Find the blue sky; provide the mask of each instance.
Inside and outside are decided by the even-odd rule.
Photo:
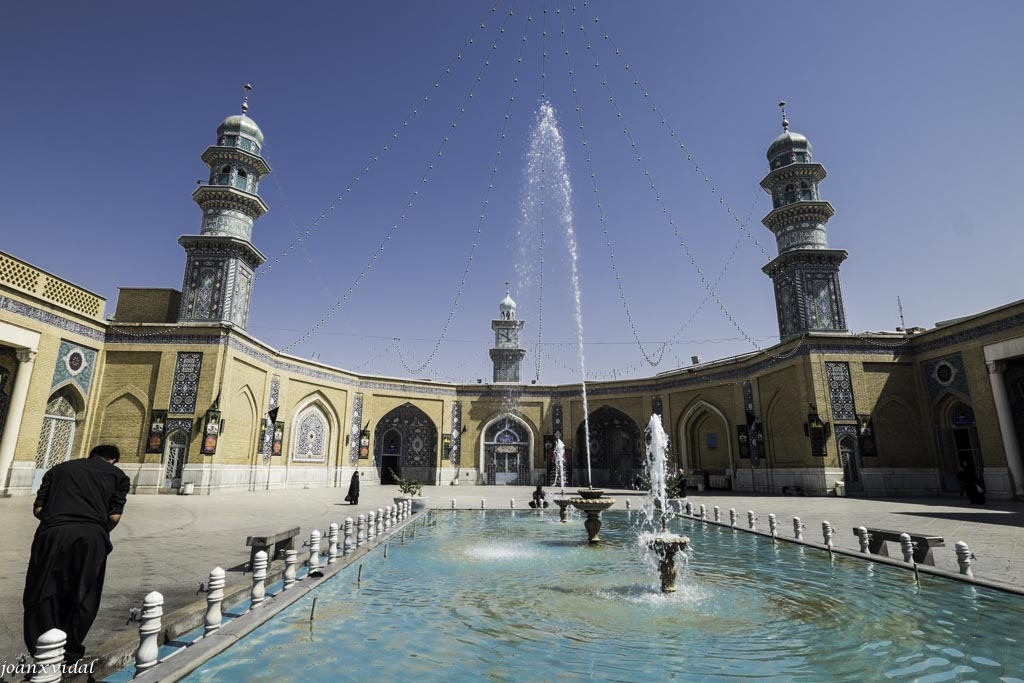
[[[118,287],[180,287],[185,259],[176,237],[199,232],[200,214],[189,195],[207,171],[199,158],[223,118],[238,111],[244,82],[253,84],[249,112],[266,134],[265,156],[275,172],[260,185],[271,211],[255,224],[254,243],[270,260],[255,285],[249,332],[276,348],[288,347],[335,310],[314,335],[292,348],[293,354],[368,373],[402,376],[432,358],[417,376],[458,382],[490,378],[491,321],[508,279],[525,325],[524,379],[536,378],[535,343],[542,328],[539,383],[577,381],[575,328],[564,234],[555,221],[545,221],[545,239],[521,221],[525,157],[542,92],[554,106],[566,146],[579,258],[588,378],[635,377],[753,350],[778,338],[771,283],[760,269],[777,252],[770,232],[759,223],[771,205],[758,184],[768,168],[763,152],[781,130],[777,102],[785,98],[792,129],[808,136],[829,174],[819,191],[837,210],[829,226],[829,246],[850,252],[841,272],[848,320],[853,332],[892,330],[899,324],[898,295],[908,325],[927,326],[1020,299],[1021,220],[1013,199],[1021,186],[1024,4],[1016,2],[955,3],[555,2],[431,2],[252,2],[232,8],[206,3],[0,3],[0,127],[6,134],[0,176],[0,249],[106,297],[113,315]],[[529,281],[521,280],[522,232],[531,232]],[[709,299],[680,237],[709,282],[722,306]],[[649,357],[673,338],[659,366],[647,365],[633,331]]]

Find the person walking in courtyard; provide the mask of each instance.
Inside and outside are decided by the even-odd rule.
[[[345,499],[348,502],[353,505],[357,505],[358,503],[360,488],[360,480],[358,470],[352,476],[349,489]]]
[[[83,658],[85,653],[84,640],[96,617],[101,600],[108,554],[112,551],[109,533],[120,521],[130,488],[130,478],[114,464],[120,460],[119,448],[112,445],[100,445],[93,448],[88,458],[71,460],[57,465],[45,473],[33,505],[33,514],[40,522],[33,540],[23,595],[25,644],[34,656],[39,635],[55,627],[67,633],[65,661],[73,663]]]

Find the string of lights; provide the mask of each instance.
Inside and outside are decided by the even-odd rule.
[[[302,343],[315,334],[326,324],[362,281],[377,259],[384,251],[387,244],[397,232],[399,225],[405,222],[420,192],[435,169],[434,164],[430,162],[421,176],[415,188],[407,199],[404,207],[386,235],[356,278],[343,295],[316,324],[298,339],[282,350],[287,351]],[[482,80],[482,75],[489,66],[491,57],[497,49],[499,39],[496,37],[490,46],[460,107],[449,125],[449,134],[444,135],[434,155],[436,159],[442,159],[452,131],[456,130],[458,122],[465,112],[466,106],[473,97],[476,87]],[[482,210],[476,234],[463,275],[463,284],[478,240],[485,214]],[[424,368],[426,363],[413,371],[402,358],[402,366],[415,375]],[[511,9],[499,29],[499,35],[504,33],[504,27],[513,14]],[[509,124],[507,112],[500,139],[505,139],[505,130]],[[492,169],[492,180],[497,171],[497,160]],[[489,182],[487,197],[494,184]],[[450,313],[444,329],[452,317]],[[423,102],[428,101],[428,97],[424,95]],[[461,284],[456,302],[462,290]],[[500,156],[500,142],[498,152]],[[483,203],[487,204],[488,198]]]

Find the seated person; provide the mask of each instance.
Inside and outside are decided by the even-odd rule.
[[[536,489],[532,495],[532,499],[529,503],[530,508],[545,508],[549,507],[549,503],[546,499],[546,494],[541,484],[538,484]]]

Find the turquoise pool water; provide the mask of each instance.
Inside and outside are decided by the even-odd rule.
[[[362,581],[357,583],[358,564],[345,569],[302,600],[185,679],[189,681],[579,681],[720,681],[731,680],[822,681],[1024,681],[1024,600],[1017,596],[923,574],[918,586],[912,572],[790,544],[683,519],[674,520],[669,529],[692,537],[688,565],[680,574],[676,594],[661,594],[656,571],[645,563],[629,512],[605,512],[601,546],[588,548],[580,517],[559,524],[557,511],[439,512],[403,544],[391,540],[386,559],[380,547],[363,560]],[[315,622],[309,619],[313,595],[317,598]]]

